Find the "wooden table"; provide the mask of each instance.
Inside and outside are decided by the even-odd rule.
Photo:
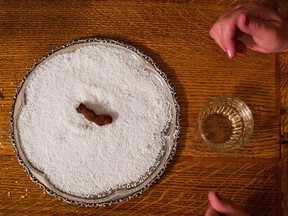
[[[217,18],[232,7],[246,1],[229,0],[155,1],[74,1],[32,1],[0,0],[0,43],[1,47],[0,60],[0,85],[1,91],[0,106],[0,214],[5,215],[204,215],[207,205],[207,193],[213,189],[222,195],[233,200],[253,215],[287,215],[288,196],[288,150],[287,145],[288,123],[286,111],[288,104],[287,92],[288,80],[288,54],[275,55],[250,52],[244,57],[229,60],[209,36],[209,29]],[[175,158],[160,180],[140,196],[113,206],[89,208],[67,204],[43,192],[41,188],[30,180],[17,160],[9,136],[9,114],[15,90],[27,70],[32,66],[33,62],[55,47],[72,40],[93,37],[116,39],[136,47],[155,60],[162,70],[166,73],[175,89],[181,109],[181,135]],[[241,149],[226,153],[218,153],[210,150],[202,142],[197,132],[197,116],[206,101],[218,95],[227,95],[239,97],[251,108],[255,121],[255,128],[250,142]],[[258,0],[257,2],[279,9],[284,13],[287,6],[284,0]]]

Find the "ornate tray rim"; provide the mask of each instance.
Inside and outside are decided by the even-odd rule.
[[[27,174],[33,182],[37,184],[47,193],[67,203],[79,205],[88,207],[105,206],[115,204],[127,200],[129,200],[136,196],[141,194],[145,191],[161,177],[170,162],[175,154],[180,132],[180,107],[177,102],[176,94],[170,82],[165,73],[163,73],[153,60],[149,57],[136,48],[132,46],[123,43],[116,40],[109,39],[93,38],[87,38],[85,39],[74,40],[53,49],[38,60],[34,62],[33,66],[27,71],[17,88],[14,96],[10,114],[10,136],[18,162],[23,166]],[[90,42],[97,42],[116,45],[128,49],[144,59],[153,66],[153,69],[160,75],[167,86],[171,95],[174,104],[173,105],[176,111],[175,115],[175,130],[173,135],[173,139],[172,148],[170,153],[166,161],[165,160],[163,166],[154,178],[147,184],[139,190],[125,197],[114,200],[107,202],[91,203],[87,203],[74,200],[66,198],[60,195],[47,187],[38,180],[31,172],[28,167],[24,162],[19,153],[15,138],[15,132],[14,128],[16,125],[14,122],[15,106],[18,96],[26,80],[36,67],[44,61],[50,56],[58,51],[73,45],[89,43]]]

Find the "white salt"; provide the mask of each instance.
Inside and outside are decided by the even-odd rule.
[[[18,122],[18,126],[23,147],[29,160],[40,170],[45,173],[51,182],[59,189],[71,194],[87,197],[103,193],[122,185],[140,180],[156,162],[163,146],[161,139],[161,133],[170,119],[170,106],[167,101],[163,87],[151,72],[137,58],[126,51],[101,45],[96,46],[86,46],[69,53],[59,55],[51,59],[37,69],[36,73],[32,77],[25,90],[26,98],[26,104],[21,111]],[[100,127],[86,120],[81,114],[77,113],[76,108],[81,102],[99,114],[110,114],[113,118],[112,124]]]
[[[11,196],[11,192],[9,192],[7,194],[9,198]]]

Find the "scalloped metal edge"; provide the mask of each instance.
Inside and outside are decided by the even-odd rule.
[[[88,38],[84,39],[74,40],[53,49],[47,53],[41,58],[35,61],[32,67],[28,70],[20,83],[17,88],[14,96],[10,114],[10,138],[14,148],[15,153],[19,163],[24,167],[25,171],[32,181],[39,185],[45,192],[65,202],[72,204],[79,205],[87,207],[97,207],[104,206],[116,204],[120,202],[127,201],[141,194],[145,191],[160,178],[173,158],[176,152],[177,145],[180,133],[180,107],[177,102],[176,94],[170,82],[165,73],[160,70],[160,69],[152,59],[133,46],[128,45],[116,40],[109,39],[93,38]],[[167,85],[172,97],[176,112],[175,132],[173,142],[173,146],[171,150],[170,154],[163,166],[155,177],[151,181],[138,191],[126,197],[115,200],[110,202],[96,203],[90,203],[80,202],[73,200],[68,199],[63,197],[51,190],[45,186],[35,177],[33,175],[23,161],[19,154],[18,149],[16,145],[14,133],[14,118],[13,120],[15,105],[16,101],[19,93],[22,88],[25,81],[30,74],[38,64],[39,64],[51,55],[56,52],[72,45],[86,43],[90,42],[99,42],[117,45],[128,49],[132,51],[143,58],[147,61],[152,64],[157,73],[161,76]]]

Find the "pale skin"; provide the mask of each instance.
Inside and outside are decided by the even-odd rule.
[[[249,3],[238,6],[219,18],[210,30],[210,35],[226,54],[229,58],[233,58],[236,55],[244,55],[248,49],[249,49],[263,53],[276,53],[286,51],[288,48],[288,21],[285,19],[272,9],[264,6],[253,3]]]
[[[227,199],[225,199],[221,197],[215,192],[209,192],[208,197],[209,201],[208,208],[206,212],[205,216],[218,216],[222,215],[231,216],[249,216],[249,214],[244,211],[238,206],[231,201]]]
[[[288,51],[288,21],[277,13],[276,11],[270,8],[253,3],[249,3],[238,6],[222,16],[216,21],[210,31],[210,35],[224,52],[227,54],[228,58],[232,59],[236,56],[241,56],[246,54],[247,50],[251,50],[263,53],[276,53]],[[209,192],[208,196],[209,204],[205,216],[218,216],[222,215],[229,216],[246,216],[250,215],[247,213],[231,201],[221,197],[215,192]]]

